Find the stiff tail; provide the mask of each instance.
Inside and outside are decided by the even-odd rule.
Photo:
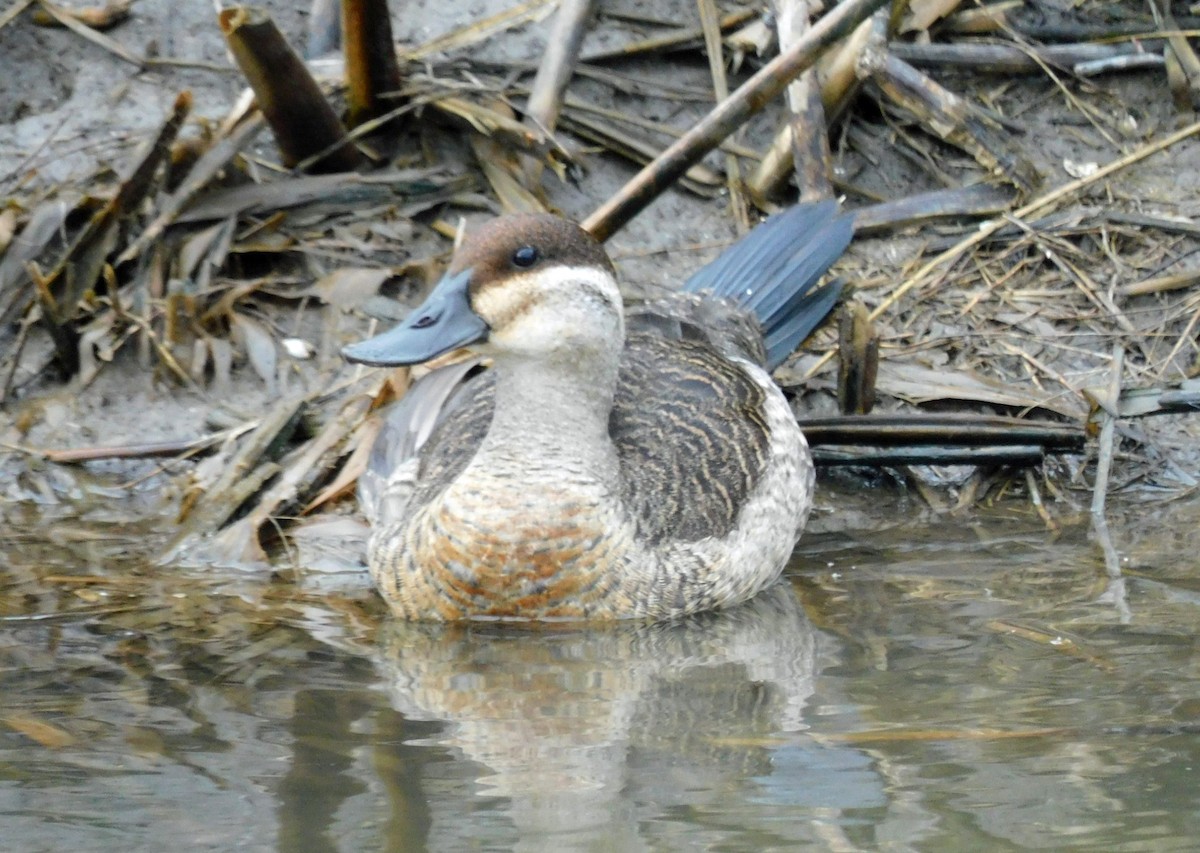
[[[836,202],[831,200],[797,205],[769,218],[692,276],[684,285],[684,291],[695,292],[706,291],[736,303],[753,312],[762,326],[769,368],[773,369],[783,362],[827,315],[840,296],[841,282],[833,282],[820,289],[813,288],[829,266],[841,256],[853,234],[852,214],[838,215]]]

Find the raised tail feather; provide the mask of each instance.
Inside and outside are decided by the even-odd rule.
[[[838,215],[836,202],[831,200],[797,205],[769,218],[688,279],[683,286],[688,293],[706,291],[740,305],[753,312],[762,326],[766,347],[768,368],[773,369],[783,362],[826,316],[836,302],[841,290],[841,282],[833,282],[820,289],[813,288],[830,265],[842,255],[853,235],[853,215]]]

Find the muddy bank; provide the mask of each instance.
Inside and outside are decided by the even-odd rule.
[[[1014,226],[898,298],[893,293],[935,252],[971,233],[971,222],[950,222],[859,237],[838,269],[875,319],[882,357],[878,390],[880,410],[928,409],[1015,413],[1034,410],[1081,425],[1111,374],[1114,343],[1125,348],[1122,387],[1166,387],[1195,372],[1195,296],[1185,287],[1131,291],[1129,286],[1190,273],[1195,245],[1197,143],[1190,137],[1089,187],[1049,217]],[[471,178],[473,196],[408,214],[392,203],[326,217],[309,210],[272,234],[268,217],[239,221],[231,254],[188,298],[197,312],[218,313],[199,334],[181,336],[173,351],[184,377],[165,367],[139,330],[125,327],[91,345],[87,382],[58,375],[50,339],[32,324],[18,358],[7,360],[5,445],[40,450],[199,439],[249,423],[290,394],[310,398],[300,439],[316,433],[373,380],[341,363],[336,349],[402,310],[357,296],[332,305],[318,286],[341,268],[380,269],[381,295],[407,303],[420,293],[447,252],[446,228],[499,208],[462,138],[422,129],[429,116],[418,112],[410,129],[426,162]],[[0,63],[10,83],[0,93],[0,183],[13,202],[15,228],[40,206],[82,192],[110,193],[185,88],[196,106],[182,136],[198,138],[229,112],[242,87],[209,8],[145,1],[106,35],[128,55],[18,15],[0,30]],[[1042,176],[1041,194],[1168,135],[1181,121],[1158,69],[1086,79],[934,69],[930,72],[947,86],[1000,115],[1019,154]],[[848,208],[996,178],[866,86],[832,135],[834,176]],[[610,249],[630,289],[674,283],[712,256],[738,232],[724,189],[712,196],[677,188],[660,197],[612,240]],[[640,120],[689,127],[712,106],[710,70],[698,50],[608,64],[620,84],[591,75],[572,83],[571,95]],[[1113,491],[1146,485],[1190,489],[1197,471],[1197,417],[1174,415],[1120,422]],[[411,75],[464,86],[499,65],[536,61],[543,52],[551,20],[536,15],[455,53],[406,68]],[[582,155],[582,178],[544,180],[548,202],[566,215],[583,218],[615,193],[634,172],[628,163],[595,151]],[[834,412],[834,332],[827,328],[779,376],[795,390],[801,415]],[[495,1],[448,13],[438,4],[408,3],[392,22],[400,49],[414,49],[508,5]],[[172,500],[188,490],[194,461],[188,458],[88,463],[163,487]],[[663,31],[665,27],[605,7],[585,45],[585,53]],[[946,506],[1006,483],[1009,494],[1027,495],[1028,480],[968,471],[945,482],[928,475]],[[1094,443],[1085,456],[1052,461],[1045,469],[1046,494],[1077,489],[1082,501],[1091,484]],[[44,467],[28,454],[9,451],[1,462],[19,498],[34,497]],[[744,150],[763,152],[781,121],[773,108],[741,130],[734,141]],[[291,4],[266,4],[288,39],[304,44],[308,15]],[[663,2],[649,12],[656,21],[693,22],[692,4]],[[248,152],[266,176],[278,154],[265,133]],[[182,228],[168,246],[178,252],[197,232]],[[750,56],[732,80],[743,81],[758,61]],[[725,158],[712,154],[704,163],[719,176]],[[884,475],[881,482],[903,489],[904,476]],[[155,302],[151,328],[161,329],[164,314]],[[9,347],[20,326],[14,322],[4,329]],[[1125,2],[1117,9],[1135,17],[1141,7]]]

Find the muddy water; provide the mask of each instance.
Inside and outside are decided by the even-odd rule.
[[[883,524],[873,533],[825,533],[806,538],[788,582],[741,609],[670,626],[597,629],[432,628],[393,624],[356,581],[317,583],[284,567],[273,576],[231,570],[151,566],[144,557],[160,543],[154,526],[128,523],[146,512],[92,484],[75,495],[82,503],[0,505],[0,814],[4,850],[499,850],[776,849],[1003,850],[1008,849],[1185,850],[1200,836],[1200,504],[1142,505],[1113,521],[1126,575],[1125,589],[1112,586],[1085,528],[1069,525],[1054,533],[1021,505],[965,520],[938,516]]]

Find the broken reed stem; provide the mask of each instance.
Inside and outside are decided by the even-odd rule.
[[[582,61],[591,64],[650,54],[661,54],[680,49],[703,38],[703,28],[677,28],[671,34],[638,41],[613,49],[607,49],[589,53],[583,56]],[[735,11],[719,19],[719,27],[722,32],[732,29],[760,15],[758,10],[751,8]]]
[[[1149,4],[1156,19],[1167,34],[1169,49],[1164,55],[1169,69],[1173,63],[1177,65],[1183,84],[1174,92],[1177,102],[1186,110],[1194,109],[1200,100],[1200,59],[1193,50],[1186,36],[1182,34],[1171,10],[1170,0],[1152,0]]]
[[[865,306],[861,301],[854,299],[843,303],[838,318],[838,344],[839,366],[837,388],[839,407],[843,415],[864,415],[870,413],[875,401],[875,389],[877,378],[879,342]]]
[[[110,201],[92,217],[47,277],[55,295],[56,306],[46,306],[46,322],[60,325],[71,319],[85,292],[94,288],[113,246],[116,231],[122,219],[134,213],[154,188],[160,167],[169,160],[171,148],[191,111],[193,100],[190,92],[184,91],[176,97],[171,112],[141,159]]]
[[[732,95],[715,108],[691,130],[664,151],[609,200],[584,221],[583,227],[602,241],[607,239],[733,131],[777,97],[796,75],[810,67],[821,53],[850,32],[858,23],[884,4],[887,0],[846,0],[823,17],[804,38],[762,68]]]
[[[1077,69],[1082,66],[1136,57],[1150,59],[1158,65],[1163,63],[1162,55],[1147,51],[1146,45],[1091,44],[1025,45],[968,42],[964,43],[933,43],[927,44],[897,43],[888,47],[897,57],[919,68],[961,69],[975,72],[1006,75],[1036,73],[1046,66],[1064,69]]]
[[[885,231],[891,232],[901,228],[947,218],[978,217],[1001,214],[1010,207],[1015,195],[1012,191],[991,184],[981,183],[964,187],[945,189],[919,193],[892,201],[873,204],[855,211],[855,235],[866,235]]]
[[[126,247],[116,259],[115,265],[123,264],[137,257],[156,241],[175,220],[183,209],[209,182],[219,171],[225,168],[244,146],[248,145],[262,128],[262,115],[256,113],[234,128],[229,135],[215,143],[203,153],[174,192],[158,205],[158,213],[141,234]]]
[[[578,62],[580,49],[595,7],[595,0],[562,0],[546,48],[546,52],[533,81],[526,109],[527,117],[544,132],[553,132],[563,105],[563,94]]]
[[[342,0],[342,35],[346,67],[347,99],[347,121],[351,129],[392,109],[396,104],[383,96],[400,91],[402,79],[396,55],[387,0]]]
[[[816,63],[816,78],[821,81],[820,96],[823,121],[821,132],[827,145],[827,118],[841,112],[849,101],[851,95],[861,84],[856,71],[861,54],[869,43],[872,30],[872,20],[865,20],[846,38]],[[748,181],[749,190],[759,207],[765,207],[767,199],[797,171],[793,143],[791,122],[781,127]]]
[[[795,173],[795,165],[792,142],[792,129],[790,124],[784,124],[779,130],[747,180],[747,187],[756,205],[761,209],[767,208],[769,197]]]
[[[532,125],[539,133],[552,134],[562,111],[564,94],[578,64],[581,47],[595,8],[595,0],[562,0],[553,24],[545,53],[536,73],[526,106],[526,123]],[[526,188],[533,189],[540,184],[543,163],[533,158],[524,158],[523,169]]]
[[[315,155],[330,152],[311,167],[311,171],[322,173],[350,171],[362,164],[364,157],[346,136],[345,129],[301,59],[291,48],[271,19],[261,10],[250,7],[232,7],[220,11],[218,20],[231,52],[255,94],[258,105],[274,133],[284,165],[290,168]]]
[[[802,73],[786,88],[787,120],[790,130],[790,149],[793,169],[799,189],[799,201],[816,201],[832,197],[833,191],[829,177],[831,173],[831,153],[828,141],[828,130],[822,100],[821,86],[814,69],[810,68]],[[810,5],[802,0],[774,0],[780,49],[781,53],[802,40],[810,28],[809,11]]]
[[[889,99],[918,117],[922,126],[933,132],[944,141],[965,151],[992,175],[1011,182],[1024,192],[1032,192],[1042,181],[1034,165],[1019,154],[999,128],[968,101],[942,86],[911,65],[898,58],[885,45],[879,50],[869,50],[864,56],[864,70]]]
[[[1099,449],[1091,510],[1091,526],[1102,550],[1109,583],[1102,597],[1112,602],[1122,623],[1127,623],[1131,617],[1119,555],[1112,541],[1105,513],[1107,493],[1116,441],[1115,429],[1119,411],[1124,354],[1123,346],[1118,343],[1113,347],[1109,386],[1107,390],[1107,405],[1102,407],[1102,425],[1098,441]]]
[[[1097,464],[1091,510],[1093,517],[1103,517],[1105,509],[1108,484],[1115,447],[1115,427],[1120,396],[1124,354],[1123,347],[1118,343],[1113,349],[1109,385],[1107,392],[1108,406],[1102,407],[1102,424],[1098,442],[1099,453]]]
[[[697,0],[707,55],[716,103],[724,101],[729,95],[728,82],[725,72],[725,60],[718,13],[714,0]],[[744,234],[750,229],[749,213],[743,186],[739,162],[734,155],[726,153],[724,158],[726,169],[726,185],[729,195],[729,201],[737,233]]]
[[[823,56],[817,64],[818,76],[823,81],[822,90],[822,105],[827,115],[835,115],[841,112],[849,100],[851,94],[860,84],[856,68],[862,54],[870,43],[873,26],[872,20],[863,20],[853,31],[836,49]]]

